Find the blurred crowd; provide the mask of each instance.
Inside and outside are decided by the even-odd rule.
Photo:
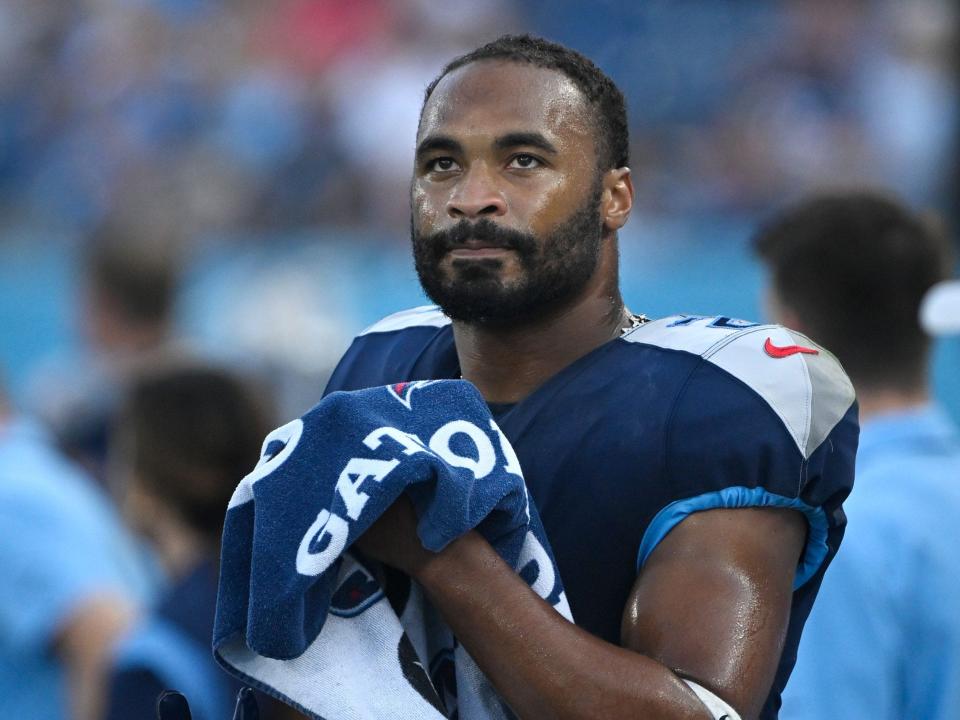
[[[41,224],[78,235],[107,215],[123,212],[143,222],[175,222],[196,241],[309,226],[375,227],[403,243],[407,218],[406,184],[422,90],[446,59],[503,31],[533,29],[570,44],[597,58],[630,98],[634,160],[642,210],[652,214],[759,211],[801,186],[869,181],[891,186],[913,201],[941,200],[952,167],[949,147],[957,108],[952,67],[954,5],[943,0],[795,0],[710,3],[699,0],[592,3],[492,0],[432,3],[427,0],[73,0],[12,0],[0,6],[0,222]]]
[[[408,183],[417,116],[424,88],[447,59],[504,31],[533,31],[565,43],[593,57],[625,91],[629,105],[637,210],[624,238],[625,256],[661,253],[696,268],[695,253],[730,252],[721,262],[731,274],[723,285],[743,292],[717,290],[725,312],[754,316],[752,271],[739,261],[751,225],[770,208],[815,187],[865,184],[891,189],[915,205],[949,214],[955,210],[956,10],[948,0],[787,0],[602,2],[482,0],[271,0],[11,0],[0,5],[0,324],[9,329],[0,346],[15,397],[49,412],[47,397],[67,392],[34,366],[56,352],[70,366],[90,346],[75,317],[84,259],[103,225],[127,228],[139,245],[161,245],[179,258],[171,331],[286,379],[284,410],[302,411],[304,388],[315,388],[354,332],[395,307],[420,300],[407,255]],[[656,286],[667,310],[703,310],[690,282],[665,289],[635,268],[653,264],[626,263],[625,286]]]
[[[623,240],[625,290],[642,287],[648,298],[635,303],[649,313],[705,290],[695,268],[716,278],[722,312],[754,314],[736,303],[759,290],[746,249],[749,228],[773,207],[817,188],[865,185],[890,189],[917,207],[957,217],[958,11],[950,0],[648,0],[644,2],[549,0],[8,0],[0,4],[0,377],[7,373],[8,409],[0,403],[0,507],[9,538],[52,522],[59,529],[30,552],[0,548],[0,569],[41,585],[32,572],[61,541],[102,564],[98,589],[79,581],[39,590],[48,601],[8,632],[3,605],[19,613],[17,597],[0,595],[0,716],[9,714],[15,670],[30,658],[38,685],[18,687],[23,697],[65,680],[47,656],[30,657],[30,643],[70,655],[68,609],[95,614],[104,639],[130,632],[138,606],[160,606],[160,618],[196,640],[209,628],[183,617],[182,606],[211,604],[219,518],[211,519],[210,504],[221,507],[247,458],[227,457],[231,431],[255,457],[262,427],[303,412],[318,399],[331,366],[361,325],[418,297],[408,255],[408,186],[416,125],[424,88],[447,60],[504,32],[537,32],[581,50],[612,76],[628,97],[637,205]],[[73,487],[40,526],[14,523],[30,496],[12,480],[28,462],[55,487]],[[108,683],[102,697],[80,698],[79,718],[109,711],[132,717],[129,696],[110,697]],[[169,467],[155,459],[193,432],[214,438]],[[183,408],[224,406],[242,423],[226,429]],[[47,707],[66,707],[63,689],[42,699]],[[181,401],[150,415],[158,394]],[[135,645],[126,645],[127,670],[137,671]],[[269,412],[247,397],[272,397]],[[131,529],[113,516],[122,502]],[[702,311],[704,307],[684,304],[665,311]],[[200,496],[183,491],[200,477]]]
[[[358,225],[375,224],[405,214],[405,201],[395,185],[406,174],[423,86],[446,57],[510,27],[511,9],[499,0],[436,4],[414,0],[281,0],[274,2],[203,0],[40,0],[5,3],[0,11],[0,184],[3,216],[83,230],[110,213],[121,212],[147,222],[175,221],[193,236],[289,228],[320,223]]]

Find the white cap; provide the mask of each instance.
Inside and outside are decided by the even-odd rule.
[[[960,280],[949,280],[934,285],[927,293],[923,300],[920,310],[920,318],[922,326],[930,335],[960,334]]]

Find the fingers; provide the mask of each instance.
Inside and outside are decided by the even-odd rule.
[[[191,714],[188,703],[184,695],[175,691],[165,691],[158,697],[156,709],[158,720],[192,720]]]
[[[248,687],[244,687],[239,691],[235,710],[233,720],[259,720],[259,710],[253,690]]]

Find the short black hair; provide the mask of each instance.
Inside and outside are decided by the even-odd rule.
[[[438,83],[449,73],[461,67],[478,61],[500,59],[559,71],[575,84],[594,111],[597,134],[597,153],[601,171],[629,166],[629,133],[625,100],[623,94],[612,80],[589,59],[580,53],[557,43],[527,34],[519,35],[505,35],[449,62],[426,89],[421,114]]]
[[[142,369],[128,386],[118,421],[119,448],[124,452],[137,481],[213,545],[219,541],[228,502],[239,481],[254,468],[259,458],[262,441],[271,428],[271,414],[257,387],[233,372],[197,361],[164,359]]]
[[[772,286],[780,302],[798,315],[810,335],[836,355],[856,386],[870,388],[920,389],[925,381],[930,340],[921,328],[918,315],[923,296],[932,285],[950,276],[954,257],[948,238],[934,222],[912,212],[900,202],[879,192],[862,191],[816,195],[779,213],[758,230],[752,247],[771,271]]]

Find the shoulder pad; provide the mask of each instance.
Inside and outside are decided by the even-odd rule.
[[[828,351],[801,334],[778,325],[753,323],[721,316],[708,317],[678,315],[648,323],[625,335],[624,340],[698,355],[738,379],[763,398],[784,423],[804,457],[809,457],[847,412],[856,398],[853,386],[836,358]]]
[[[450,319],[444,315],[440,309],[434,305],[421,306],[392,314],[368,327],[359,334],[361,336],[373,333],[390,332],[418,326],[433,327],[442,327],[451,323]]]

